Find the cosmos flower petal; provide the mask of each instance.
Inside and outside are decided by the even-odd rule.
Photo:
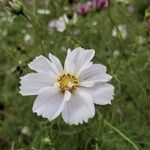
[[[94,82],[92,81],[82,81],[84,82],[80,82],[79,86],[88,87],[92,87],[94,84]]]
[[[81,72],[79,77],[81,81],[82,81],[92,76],[94,76],[100,74],[105,74],[106,72],[106,67],[104,65],[100,64],[93,64],[92,66],[86,69]]]
[[[52,63],[52,66],[53,68],[56,72],[58,74],[63,72],[63,68],[61,63],[59,59],[50,53],[49,52],[49,57]]]
[[[54,77],[55,76],[44,73],[30,73],[22,77],[21,78],[20,84],[21,83],[20,89],[20,93],[23,95],[37,95],[42,88],[47,87],[53,86],[53,84],[55,80],[54,81]]]
[[[64,66],[65,72],[68,72],[73,74],[74,73],[75,65],[73,61],[74,59],[74,55],[72,55],[71,50],[72,49],[68,49],[66,58]]]
[[[64,96],[62,92],[59,91],[59,89],[51,87],[49,88],[43,88],[40,92],[34,103],[33,108],[32,107],[33,112],[40,116],[40,115],[45,118],[48,118],[50,121],[54,119],[62,112],[65,102],[63,99]]]
[[[95,107],[94,105],[92,96],[88,93],[82,90],[78,90],[75,94],[72,94],[71,99],[65,103],[64,108],[62,112],[62,116],[65,122],[69,124],[76,124],[76,125],[80,123],[87,122],[89,118],[92,118],[95,114]]]
[[[92,49],[86,50],[80,47],[78,48],[77,48],[73,51],[72,52],[72,53],[76,53],[76,56],[74,61],[75,63],[75,72],[77,73],[78,71],[78,73],[85,69],[87,69],[89,66],[90,68],[89,63],[94,56],[95,52],[96,51]]]
[[[84,82],[90,82],[90,81],[95,83],[98,82],[107,82],[111,80],[112,78],[113,77],[108,74],[106,74],[106,67],[102,65],[98,64],[100,65],[96,64],[92,64],[94,65],[90,65],[92,66],[88,68],[81,72],[80,76],[79,74],[79,79],[81,83]]]
[[[113,100],[114,91],[114,87],[111,85],[107,83],[102,83],[104,84],[96,84],[94,87],[90,88],[86,88],[86,91],[90,93],[94,99],[94,103],[97,104],[102,105],[111,104],[112,98]]]
[[[51,70],[52,72],[51,64],[49,60],[45,57],[41,55],[37,57],[33,60],[33,61],[28,64],[29,68],[36,71],[36,72],[40,72],[49,73]]]
[[[72,64],[75,73],[78,73],[87,68],[91,66],[93,64],[91,63],[90,62],[93,57],[95,53],[96,52],[92,49],[88,50],[86,50],[80,47],[76,48],[75,50],[71,51],[68,52],[67,57],[65,64],[65,71],[67,67],[70,68],[72,67],[70,67]]]
[[[111,80],[112,78],[112,76],[108,74],[97,74],[99,75],[95,75],[90,77],[85,80],[86,81],[100,82],[98,81],[102,82],[107,82]]]

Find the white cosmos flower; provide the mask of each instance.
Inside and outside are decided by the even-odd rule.
[[[129,4],[129,0],[114,0],[117,2],[124,3],[125,4]]]
[[[30,34],[26,33],[24,36],[24,39],[25,43],[30,44],[34,43],[33,42],[33,38]]]
[[[42,15],[46,15],[50,14],[50,11],[47,9],[37,9],[37,13]]]
[[[75,24],[76,23],[78,18],[77,19],[77,14],[75,13],[71,19],[69,18],[67,18],[69,17],[65,14],[58,19],[51,20],[48,25],[48,28],[51,29],[55,29],[60,32],[64,32],[66,29],[67,24],[71,23]]]
[[[114,37],[118,37],[122,39],[126,39],[127,38],[127,34],[126,25],[122,24],[121,24],[119,25],[117,26],[119,27],[114,27],[114,29],[112,31],[112,36]]]
[[[50,21],[48,25],[49,29],[55,29],[60,32],[64,32],[66,28],[66,25],[64,21],[57,19],[59,20],[54,20]]]
[[[59,59],[50,53],[48,59],[43,56],[36,57],[33,61],[28,64],[29,68],[35,71],[34,73],[30,73],[21,78],[20,94],[25,95],[38,95],[33,105],[33,112],[37,113],[37,115],[41,115],[42,117],[47,118],[51,121],[57,117],[61,114],[64,121],[69,124],[77,124],[81,123],[86,122],[95,115],[95,108],[94,104],[104,105],[111,104],[111,100],[113,99],[114,87],[107,82],[111,80],[112,77],[106,73],[106,66],[99,64],[94,64],[90,61],[94,57],[95,51],[92,49],[86,50],[80,47],[72,51],[68,48],[66,59],[63,67]]]

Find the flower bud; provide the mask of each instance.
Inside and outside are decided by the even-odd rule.
[[[93,9],[94,7],[96,10],[100,10],[104,9],[108,7],[110,3],[110,0],[91,0],[92,2]]]
[[[22,3],[18,0],[7,0],[5,5],[9,7],[11,12],[16,15],[24,14],[23,13],[23,7]]]
[[[145,14],[144,19],[149,19],[150,17],[150,6],[149,8],[145,10]]]
[[[84,4],[79,4],[76,8],[76,12],[79,16],[80,15],[86,16],[92,9],[92,4],[93,3],[89,2]]]

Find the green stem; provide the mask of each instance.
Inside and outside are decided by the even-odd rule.
[[[101,118],[105,124],[106,125],[108,126],[118,134],[129,143],[136,149],[134,150],[139,150],[139,149],[135,143],[123,133],[121,131],[111,124],[106,120],[105,120],[99,111],[97,109],[98,114]]]
[[[119,67],[121,63],[122,57],[123,55],[124,57],[125,53],[122,47],[122,39],[123,41],[121,33],[118,27],[118,26],[114,20],[111,15],[110,9],[108,9],[108,16],[110,20],[115,27],[119,35],[119,36],[116,37],[119,49],[121,53],[120,57],[119,58],[116,66],[114,70],[113,69],[113,74],[115,74]]]
[[[105,124],[115,131],[117,133],[128,142],[136,149],[134,150],[139,150],[139,149],[134,142],[130,139],[118,129],[111,124],[107,121],[105,119],[103,120]]]
[[[14,61],[21,69],[22,70],[23,70],[22,63],[21,63],[7,50],[8,48],[3,45],[1,45],[2,50],[8,54],[8,56],[10,56]]]
[[[36,16],[32,14],[24,7],[23,12],[23,16],[35,27],[42,27],[42,22],[40,22],[40,21]]]
[[[111,15],[111,11],[109,7],[108,12],[108,16],[113,25],[116,29],[119,35],[116,37],[118,44],[119,48],[122,49],[122,42],[123,38],[122,40],[122,35],[118,27],[118,26],[114,20]]]
[[[10,55],[10,51],[9,53],[7,49],[9,48],[3,46],[2,44],[1,48],[2,46],[2,50],[3,50],[15,61],[17,65],[20,65],[19,61],[11,54]]]
[[[127,14],[123,12],[123,11],[119,6],[116,1],[113,0],[112,2],[120,12],[134,27],[137,34],[141,34],[142,32],[142,30],[137,26],[138,25],[134,23],[132,19],[128,16],[127,15]]]
[[[23,14],[23,15],[27,20],[28,21],[34,26],[35,26],[33,22],[32,21],[32,20],[29,16],[24,13]]]

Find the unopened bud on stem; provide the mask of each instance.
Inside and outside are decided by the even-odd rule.
[[[10,10],[13,14],[18,15],[23,14],[23,7],[22,3],[18,0],[7,0],[5,5],[10,8]]]

